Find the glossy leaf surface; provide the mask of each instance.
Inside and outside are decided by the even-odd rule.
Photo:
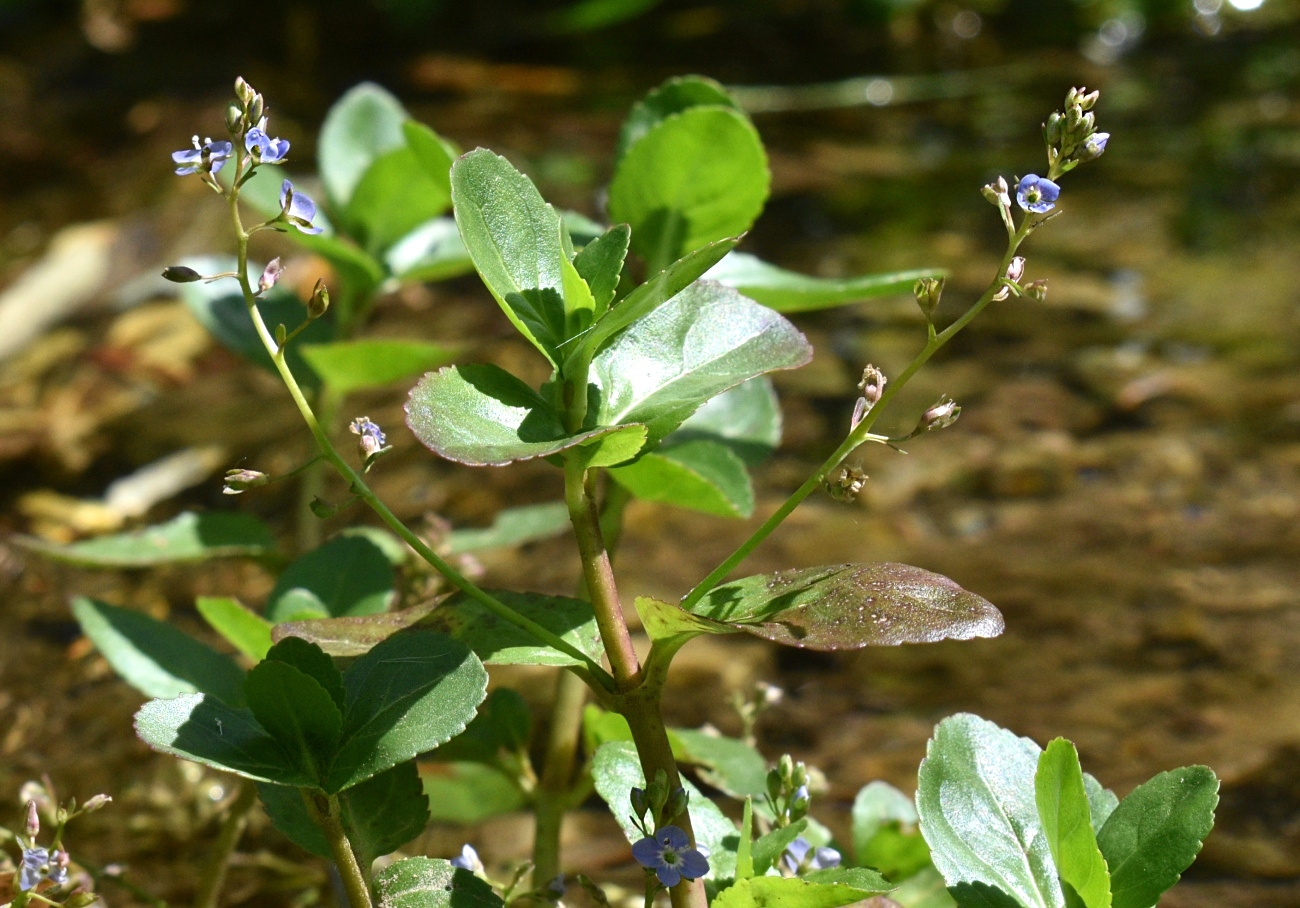
[[[324,384],[342,395],[364,389],[377,388],[429,371],[450,362],[457,353],[454,349],[428,342],[376,338],[303,346],[302,355]]]
[[[613,299],[618,286],[630,240],[630,228],[626,225],[615,225],[583,248],[574,258],[573,264],[577,272],[587,283],[593,297],[594,313],[597,318],[606,311]]]
[[[1213,826],[1219,783],[1213,772],[1206,766],[1190,766],[1162,773],[1135,789],[1119,803],[1099,833],[1098,843],[1110,869],[1113,908],[1148,908],[1158,900],[1161,894],[1174,885],[1199,852],[1203,841]]]
[[[932,860],[952,888],[967,886],[964,897],[953,891],[958,903],[968,903],[985,886],[1030,908],[1063,908],[1066,904],[1047,838],[1040,823],[1034,792],[1034,781],[1041,749],[1035,744],[974,715],[960,713],[938,724],[919,771],[917,805],[923,834],[931,850]],[[994,905],[997,895],[989,895],[985,900]]]
[[[137,611],[114,606],[85,597],[76,597],[72,603],[72,611],[82,629],[118,675],[146,696],[164,699],[191,693],[206,693],[229,704],[242,705],[244,673],[234,661],[174,627]]]
[[[504,903],[488,883],[466,870],[455,868],[446,860],[414,857],[402,860],[386,868],[375,876],[374,888],[377,899],[377,908],[502,908]]]
[[[246,656],[256,662],[261,660],[272,645],[271,632],[272,625],[263,617],[247,609],[235,599],[227,597],[199,597],[196,601],[196,609],[209,625]]]
[[[253,516],[235,512],[208,511],[199,513],[185,512],[166,522],[136,530],[65,544],[57,544],[30,537],[20,537],[21,544],[26,548],[58,561],[86,567],[121,568],[143,567],[235,556],[257,557],[274,554],[275,539],[267,525]]]
[[[704,277],[735,288],[747,297],[781,312],[811,311],[840,306],[889,295],[911,293],[914,284],[919,278],[943,276],[944,272],[938,269],[921,269],[843,278],[821,278],[783,269],[748,253],[732,252],[711,269]]]
[[[752,485],[743,461],[727,447],[712,441],[700,440],[661,448],[628,465],[610,469],[610,477],[642,500],[660,502],[717,516],[733,518],[749,517],[753,512],[754,502]]]
[[[265,617],[273,623],[315,617],[334,617],[363,615],[386,611],[395,596],[395,580],[392,565],[382,550],[370,540],[359,536],[339,536],[293,561],[280,576],[268,601]]]
[[[619,430],[613,425],[568,435],[558,414],[536,391],[500,368],[490,365],[451,366],[424,376],[411,392],[406,407],[408,426],[424,445],[446,459],[472,466],[500,466],[516,461],[553,455]]]
[[[1071,887],[1087,908],[1111,908],[1110,879],[1106,864],[1098,847],[1091,820],[1088,800],[1077,752],[1071,742],[1059,737],[1051,742],[1040,756],[1035,781],[1035,795],[1040,821],[1046,835],[1061,883]]]
[[[811,358],[811,349],[801,333],[783,317],[740,296],[732,289],[701,281],[681,292],[618,336],[593,360],[592,377],[600,390],[596,421],[598,425],[645,424],[649,431],[649,444],[653,445],[675,429],[707,400],[761,373],[801,366]]]
[[[990,603],[943,576],[906,565],[881,563],[799,569],[751,577],[715,588],[694,606],[695,613],[779,643],[819,650],[851,649],[871,645],[892,645],[997,636],[1005,628],[1001,614]]]

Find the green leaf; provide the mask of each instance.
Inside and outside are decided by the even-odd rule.
[[[245,680],[245,695],[249,708],[259,725],[274,738],[304,774],[323,783],[340,740],[344,716],[325,688],[313,678],[285,662],[270,659],[251,669]]]
[[[667,444],[701,440],[712,441],[726,446],[748,466],[754,466],[767,459],[780,444],[782,425],[780,408],[771,379],[765,375],[743,383],[709,400],[665,440]]]
[[[1135,789],[1118,804],[1098,835],[1098,843],[1110,870],[1114,908],[1150,908],[1164,892],[1174,885],[1199,852],[1203,841],[1213,826],[1219,783],[1212,770],[1204,766],[1189,766],[1162,773]]]
[[[439,217],[421,224],[386,250],[384,260],[387,269],[400,280],[407,283],[442,280],[473,272],[474,266],[454,220],[447,217]]]
[[[711,79],[696,75],[687,75],[669,79],[649,93],[631,109],[621,128],[616,155],[616,162],[620,160],[629,148],[641,139],[653,128],[670,116],[698,106],[714,106],[729,107],[740,113],[744,113],[720,84]]]
[[[183,301],[198,320],[223,346],[268,371],[274,371],[274,364],[253,324],[240,288],[234,279],[221,279],[212,283],[194,282],[181,285],[180,293]],[[259,298],[258,307],[271,332],[281,323],[291,330],[307,320],[307,307],[284,285],[278,285]],[[286,349],[286,362],[291,372],[300,383],[313,391],[318,385],[317,378],[302,358],[300,348],[303,344],[321,343],[331,340],[334,330],[332,318],[328,315],[311,321],[298,337],[299,341]],[[237,260],[225,257],[187,258],[180,263],[203,273],[217,273],[237,270]],[[249,263],[249,276],[254,285],[261,274],[262,267]]]
[[[165,564],[198,561],[221,557],[261,557],[275,553],[275,540],[268,525],[252,516],[240,512],[185,512],[166,522],[137,530],[66,544],[58,544],[30,537],[19,537],[17,541],[25,548],[57,561],[85,567],[110,568],[148,567]]]
[[[443,210],[450,207],[451,201],[450,169],[459,152],[453,143],[440,136],[428,126],[417,121],[408,119],[401,125],[406,144],[443,197]]]
[[[342,675],[334,663],[332,658],[319,647],[307,641],[298,638],[291,637],[278,641],[267,653],[266,660],[282,662],[289,665],[315,680],[328,694],[339,710],[345,710],[346,698]]]
[[[1087,908],[1111,908],[1110,879],[1106,863],[1098,847],[1092,824],[1082,771],[1074,744],[1063,738],[1056,738],[1041,754],[1035,779],[1035,795],[1040,821],[1045,831],[1061,884],[1071,886]]]
[[[722,240],[690,253],[657,273],[630,293],[596,322],[590,331],[583,335],[568,354],[564,367],[566,371],[572,371],[576,364],[595,355],[608,341],[637,321],[647,316],[691,285],[710,267],[735,246],[739,237]]]
[[[139,612],[114,606],[84,596],[72,600],[72,610],[84,633],[121,677],[146,696],[165,699],[188,693],[205,693],[231,704],[242,705],[244,672],[231,659],[171,626]]]
[[[1103,787],[1091,774],[1084,773],[1084,783],[1090,807],[1091,823],[1095,833],[1099,833],[1101,829],[1111,814],[1119,804],[1119,797],[1112,791]]]
[[[895,885],[873,869],[856,867],[838,867],[810,872],[801,878],[809,882],[825,884],[843,884],[859,890],[870,892],[885,892],[895,890]]]
[[[280,576],[268,601],[265,617],[273,623],[312,617],[332,617],[365,615],[385,611],[396,596],[393,567],[382,550],[369,539],[356,536],[340,536],[294,560]]]
[[[342,740],[325,789],[336,793],[440,745],[464,729],[485,697],[487,676],[481,662],[464,644],[432,631],[414,630],[383,641],[357,660],[344,675],[347,703]]]
[[[919,831],[917,813],[911,798],[886,782],[876,781],[865,786],[858,792],[853,805],[853,839],[855,864],[876,869],[892,879],[899,880],[912,876],[930,863],[929,849]]]
[[[957,904],[949,893],[941,875],[932,866],[928,866],[917,873],[901,881],[896,889],[889,896],[905,908],[953,908]]]
[[[760,799],[766,794],[767,763],[758,751],[741,740],[699,730],[673,729],[684,750],[685,761],[700,766],[702,780],[733,798],[743,799],[747,796]]]
[[[451,182],[456,220],[466,247],[482,279],[517,329],[558,367],[561,361],[556,349],[565,339],[563,264],[568,262],[561,245],[560,216],[546,203],[531,181],[503,158],[481,147],[459,158],[451,169]]]
[[[553,455],[620,430],[619,426],[612,425],[568,435],[558,414],[536,391],[505,371],[493,365],[451,366],[426,375],[411,391],[406,408],[408,427],[425,446],[446,459],[472,466],[500,466],[516,461]]]
[[[324,383],[339,394],[347,394],[358,390],[376,388],[434,369],[451,361],[457,352],[453,349],[428,342],[390,339],[366,339],[305,346],[302,355]]]
[[[528,633],[502,620],[476,601],[459,593],[430,613],[421,625],[440,631],[466,644],[487,665],[541,665],[566,666],[583,664],[574,658],[538,641]],[[604,653],[594,612],[589,603],[573,598],[512,591],[495,590],[490,593],[508,607],[556,634],[597,662]]]
[[[453,531],[443,540],[449,554],[459,554],[518,546],[560,535],[571,527],[566,503],[560,501],[505,509],[497,513],[489,527],[483,529],[461,528]]]
[[[638,841],[642,836],[631,821],[630,791],[632,787],[645,787],[645,781],[634,744],[623,740],[602,745],[596,753],[592,763],[592,775],[597,791],[606,802],[630,842]],[[706,879],[718,880],[732,878],[735,873],[735,859],[739,838],[735,825],[687,779],[682,782],[689,795],[688,810],[697,841],[709,849],[710,871]]]
[[[950,886],[989,887],[1013,898],[1026,908],[1064,908],[1065,902],[1047,838],[1040,823],[1034,796],[1034,780],[1041,749],[1035,744],[974,715],[960,713],[938,724],[919,771],[917,805],[923,834],[931,850],[932,860]],[[953,891],[959,904],[964,900]]]
[[[413,857],[398,862],[382,870],[373,881],[377,900],[377,908],[502,908],[504,903],[488,883],[466,870],[455,868],[446,860],[423,857]]]
[[[350,231],[370,253],[377,256],[418,226],[444,213],[448,207],[449,197],[448,190],[437,183],[411,149],[404,146],[389,151],[374,160],[357,183],[341,217],[349,225]]]
[[[820,650],[852,649],[870,645],[892,645],[997,636],[1005,628],[1001,614],[990,603],[943,576],[906,565],[882,563],[838,565],[785,571],[746,578],[715,588],[693,607],[695,613],[778,643]]]
[[[752,850],[755,875],[762,875],[779,862],[782,855],[789,845],[807,829],[808,823],[807,818],[793,821],[787,826],[774,829],[754,841]]]
[[[594,314],[598,318],[606,312],[613,300],[619,283],[630,240],[630,227],[624,223],[612,227],[598,238],[584,247],[572,261],[577,272],[588,284],[594,300]]]
[[[498,688],[490,693],[464,731],[434,751],[433,758],[440,762],[471,761],[494,765],[526,751],[531,733],[531,713],[526,702],[520,694],[510,688]]]
[[[272,624],[261,616],[247,609],[235,599],[227,597],[197,597],[196,608],[209,625],[246,656],[255,661],[260,661],[272,645],[271,632]]]
[[[478,762],[457,761],[426,763],[422,764],[422,776],[424,791],[434,822],[466,826],[473,826],[493,817],[516,812],[525,808],[529,802],[514,780],[499,768]]]
[[[135,715],[135,729],[138,736],[153,749],[240,775],[254,780],[299,787],[315,787],[317,781],[304,771],[257,722],[249,710],[228,706],[216,698],[203,694],[186,694],[175,698],[150,700]]]
[[[735,627],[698,616],[684,610],[678,605],[647,597],[639,597],[633,602],[644,629],[653,643],[664,645],[674,644],[674,649],[697,636],[705,634],[726,634],[738,632]]]
[[[663,0],[576,0],[578,1],[552,14],[550,18],[553,29],[560,33],[595,31],[631,19],[660,4]]]
[[[593,361],[592,376],[600,391],[595,423],[604,426],[643,423],[648,427],[650,445],[655,445],[709,399],[738,384],[766,372],[800,366],[811,358],[811,349],[801,333],[783,317],[740,296],[734,291],[714,283],[695,283],[617,336]]]
[[[399,101],[389,92],[376,84],[367,82],[357,85],[344,94],[329,110],[322,125],[318,140],[317,157],[320,175],[330,201],[340,210],[347,207],[357,186],[375,161],[385,154],[403,146],[406,142],[402,127],[409,117]]]
[[[735,288],[745,296],[781,312],[800,312],[824,309],[895,294],[910,293],[917,279],[944,276],[943,269],[920,269],[843,278],[818,278],[780,268],[752,255],[733,251],[711,269],[704,277]]]
[[[632,225],[632,249],[651,262],[669,262],[717,240],[738,235],[748,230],[763,208],[771,184],[766,155],[756,130],[740,112],[722,106],[692,107],[655,123],[619,160],[609,190],[609,210],[612,220]]]
[[[631,464],[610,469],[610,477],[641,500],[661,502],[722,517],[742,518],[751,516],[754,506],[753,489],[743,461],[728,448],[711,441],[702,440],[662,447]]]
[[[841,883],[828,883],[812,882],[807,879],[757,876],[746,880],[739,881],[722,892],[711,902],[711,908],[835,908],[861,901],[873,894],[893,888],[887,884],[884,889],[861,889]]]
[[[378,857],[393,852],[422,833],[430,818],[428,802],[423,793],[419,774],[414,762],[405,762],[339,794],[342,824],[364,870]],[[307,810],[300,789],[260,783],[257,790],[274,825],[292,841],[308,852],[327,859],[333,858],[328,841]]]

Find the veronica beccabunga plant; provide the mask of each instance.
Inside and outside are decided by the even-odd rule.
[[[1165,773],[1121,801],[1082,771],[1068,741],[1044,749],[969,715],[941,723],[921,771],[917,800],[874,782],[855,801],[853,842],[835,842],[810,809],[825,787],[819,772],[784,754],[771,769],[750,741],[665,726],[661,700],[674,655],[695,636],[741,634],[820,651],[995,636],[1004,628],[997,608],[947,578],[905,564],[869,563],[804,567],[728,581],[734,570],[815,490],[849,500],[868,480],[845,460],[866,441],[888,446],[952,424],[961,408],[946,396],[920,414],[914,431],[898,439],[872,433],[881,414],[930,358],[993,302],[1043,299],[1046,283],[1028,280],[1021,244],[1057,214],[1063,175],[1104,152],[1109,136],[1094,129],[1096,94],[1075,88],[1045,124],[1047,171],[984,187],[1007,231],[1006,249],[988,288],[949,323],[935,321],[945,285],[934,270],[827,282],[791,273],[735,250],[768,194],[766,157],[753,126],[716,82],[672,79],[635,106],[621,133],[609,198],[610,226],[554,209],[508,160],[482,147],[462,156],[373,87],[354,90],[323,132],[358,154],[321,158],[329,208],[361,243],[352,243],[280,167],[289,159],[289,143],[274,136],[262,96],[240,79],[226,118],[230,141],[199,140],[173,156],[178,174],[203,180],[227,203],[237,252],[229,267],[173,266],[164,275],[194,288],[237,285],[240,325],[284,383],[318,449],[305,467],[332,466],[349,490],[345,502],[312,501],[313,514],[331,517],[356,502],[371,508],[387,529],[345,532],[285,566],[261,616],[230,600],[201,600],[199,610],[253,665],[244,667],[163,623],[90,599],[74,604],[78,620],[119,672],[149,696],[135,727],[150,747],[245,777],[243,810],[258,796],[278,828],[301,846],[335,861],[352,908],[442,908],[463,902],[557,901],[564,892],[559,819],[594,790],[609,804],[646,876],[646,908],[665,889],[675,908],[840,907],[886,891],[902,905],[1021,905],[1027,908],[1148,908],[1191,862],[1211,824],[1218,781],[1202,766]],[[415,533],[369,488],[365,475],[381,468],[393,428],[355,417],[356,454],[339,450],[306,382],[311,373],[343,389],[351,376],[398,378],[436,365],[408,350],[356,342],[323,355],[316,326],[339,316],[350,332],[389,278],[475,269],[506,317],[551,369],[539,388],[492,364],[456,364],[425,373],[409,394],[406,426],[433,453],[460,464],[489,467],[542,458],[563,472],[565,498],[540,523],[564,517],[575,532],[583,582],[574,597],[482,588],[457,566],[457,546]],[[613,565],[626,502],[635,496],[728,517],[754,510],[748,468],[776,445],[780,416],[766,373],[803,366],[813,351],[784,314],[911,287],[926,323],[915,359],[894,377],[868,365],[841,445],[728,557],[676,602],[622,597]],[[536,813],[535,867],[494,880],[471,847],[452,861],[410,856],[372,874],[373,862],[413,839],[454,790],[469,807],[447,818],[467,822],[521,806]],[[319,286],[306,304],[283,301],[278,260],[260,268],[249,262],[250,239],[265,230],[285,231],[336,264],[344,292]],[[272,541],[231,515],[188,515],[155,529],[153,550],[266,555]],[[528,706],[509,688],[487,693],[488,668],[512,663],[561,668],[548,739],[534,748]],[[393,568],[412,552],[452,593],[394,612]],[[408,205],[403,189],[417,172],[453,206],[454,232],[430,199]],[[86,558],[139,557],[139,538],[96,541]],[[254,491],[274,480],[253,468],[228,474],[228,492]],[[423,242],[428,269],[397,270],[394,249]],[[738,827],[680,767],[740,804]],[[737,704],[749,736],[758,711],[780,695],[770,690]],[[626,609],[633,608],[651,644],[644,659],[633,645]],[[492,544],[531,537],[503,519]],[[422,780],[415,759],[436,760],[441,770]],[[379,138],[340,130],[380,121]],[[219,872],[199,900],[214,905]],[[602,890],[582,876],[576,880],[599,902]],[[249,226],[242,200],[263,218]]]

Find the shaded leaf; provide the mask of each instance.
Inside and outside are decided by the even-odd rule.
[[[1114,908],[1150,908],[1164,892],[1174,885],[1199,852],[1203,841],[1213,826],[1219,783],[1212,770],[1204,766],[1189,766],[1162,773],[1135,789],[1119,803],[1099,833],[1098,844],[1110,869]]]
[[[957,904],[950,894],[942,877],[934,867],[927,866],[916,874],[901,881],[896,889],[888,896],[906,908],[952,908]]]
[[[528,633],[506,622],[469,597],[458,594],[442,604],[425,618],[421,626],[437,630],[464,642],[486,664],[502,665],[515,664],[564,666],[584,664],[538,641]],[[556,634],[596,661],[600,660],[604,652],[593,609],[589,603],[573,598],[494,589],[491,594],[511,609]]]
[[[450,203],[448,190],[431,177],[414,152],[404,145],[386,152],[372,161],[355,186],[341,217],[348,225],[350,234],[359,240],[366,250],[377,257],[385,250],[418,226],[444,213]]]
[[[84,596],[72,600],[72,610],[83,631],[119,675],[146,696],[165,699],[183,694],[205,693],[232,705],[242,705],[244,673],[231,659],[173,627],[139,612],[114,606]]]
[[[502,908],[504,903],[489,884],[468,871],[453,867],[448,861],[423,857],[406,858],[388,867],[375,876],[374,887],[377,898],[377,908]]]
[[[377,645],[350,667],[343,677],[347,698],[342,740],[325,789],[336,793],[442,744],[464,729],[485,696],[487,676],[482,664],[464,644],[432,631],[417,630],[396,636]]]
[[[655,126],[670,116],[698,106],[716,106],[729,107],[741,112],[739,107],[718,82],[698,75],[687,75],[669,79],[649,93],[632,107],[620,130],[615,163]]]
[[[842,278],[819,278],[783,269],[750,254],[733,252],[717,263],[704,277],[735,288],[747,297],[781,312],[811,311],[840,306],[889,295],[910,293],[917,279],[928,277],[941,277],[946,273],[941,269],[921,269]]]
[[[422,783],[433,821],[464,826],[473,826],[493,817],[516,812],[525,808],[529,802],[516,782],[499,768],[479,762],[455,761],[453,762],[421,763]]]
[[[630,792],[632,787],[645,787],[645,780],[634,745],[630,742],[618,741],[601,745],[592,762],[592,775],[597,791],[606,802],[630,842],[637,842],[643,836],[631,822]],[[728,879],[735,875],[735,858],[739,837],[736,827],[715,805],[701,794],[689,780],[683,779],[683,785],[689,793],[688,811],[697,841],[709,848],[710,879]]]
[[[553,455],[619,430],[613,425],[568,435],[558,414],[536,391],[498,367],[490,365],[451,366],[428,374],[411,390],[406,407],[407,425],[425,446],[446,459],[474,466],[498,466],[517,461]]]
[[[1119,798],[1113,791],[1107,789],[1090,774],[1084,772],[1084,783],[1090,807],[1091,821],[1095,833],[1100,830],[1119,803]]]
[[[865,786],[857,793],[852,810],[854,858],[856,864],[878,870],[891,879],[900,880],[911,876],[930,864],[929,849],[919,830],[917,813],[911,798],[887,783],[877,780]]]
[[[273,623],[312,617],[334,617],[372,614],[386,610],[396,595],[393,568],[383,551],[371,540],[358,536],[340,536],[295,559],[279,577],[266,606],[266,618]]]
[[[346,696],[343,684],[343,677],[330,656],[317,646],[305,640],[289,637],[275,643],[264,658],[268,661],[278,661],[289,665],[315,680],[328,694],[339,710],[344,710],[346,705]]]
[[[30,537],[19,537],[18,541],[26,548],[58,561],[86,567],[122,568],[141,567],[235,556],[259,557],[274,554],[275,540],[268,526],[253,516],[235,512],[185,512],[166,522],[137,530],[66,544],[58,544]]]
[[[750,577],[715,588],[693,607],[695,613],[779,643],[820,650],[850,649],[870,645],[891,645],[996,636],[1005,628],[1001,614],[989,603],[943,576],[906,565],[883,563],[797,569]]]
[[[271,632],[272,625],[263,617],[247,609],[235,599],[227,597],[199,597],[196,601],[196,609],[209,625],[246,656],[255,661],[260,661],[272,645]]]
[[[808,820],[804,818],[793,822],[786,826],[773,829],[753,842],[752,853],[755,874],[762,875],[770,868],[777,865],[786,849],[807,829]]]
[[[751,516],[754,506],[753,489],[743,461],[728,448],[711,441],[699,440],[661,448],[642,457],[634,463],[610,469],[610,477],[641,500],[661,502],[718,516],[735,518]]]
[[[460,152],[453,143],[439,135],[428,126],[413,119],[408,119],[402,123],[402,130],[407,146],[442,195],[444,210],[451,206],[450,168]]]
[[[415,762],[405,762],[339,794],[342,823],[364,869],[376,858],[393,852],[422,833],[430,818],[428,802],[423,793]],[[307,811],[301,790],[259,782],[258,790],[268,814],[275,826],[298,846],[322,858],[333,859],[328,840]]]
[[[1001,889],[986,883],[985,882],[962,882],[948,888],[951,896],[959,908],[1023,908],[1018,901]]]
[[[746,380],[767,372],[801,366],[811,358],[811,349],[801,333],[783,317],[716,284],[698,281],[617,336],[593,361],[592,378],[601,391],[595,420],[598,425],[647,424],[650,445],[655,445],[709,399]]]
[[[431,756],[439,762],[473,761],[493,765],[522,752],[527,748],[531,733],[531,714],[527,703],[519,693],[509,688],[498,688],[490,693],[480,706],[476,715],[463,732],[438,748]]]
[[[748,466],[754,466],[768,458],[781,442],[782,419],[778,400],[770,376],[761,376],[740,384],[709,400],[665,440],[671,444],[689,441],[706,440],[725,445]]]
[[[347,394],[357,390],[380,387],[436,368],[452,360],[456,353],[454,349],[427,342],[377,338],[304,346],[302,356],[325,384],[340,394]]]
[[[612,220],[632,225],[632,249],[651,262],[670,262],[709,243],[746,232],[760,213],[767,198],[770,181],[766,155],[756,130],[740,112],[724,106],[693,107],[667,117],[652,126],[619,160],[609,188],[609,210]]]
[[[388,270],[403,282],[437,281],[473,272],[474,266],[454,220],[448,217],[439,217],[419,225],[387,249],[384,255],[384,262]]]
[[[320,175],[330,201],[338,208],[345,208],[351,200],[354,190],[375,161],[385,154],[405,145],[402,126],[409,118],[401,103],[389,92],[377,84],[366,82],[352,88],[339,98],[326,114],[318,139],[317,156]]]
[[[1046,835],[1061,883],[1072,888],[1087,908],[1111,908],[1110,879],[1106,864],[1098,847],[1090,816],[1090,809],[1077,753],[1072,742],[1058,737],[1040,755],[1035,781],[1035,796],[1041,825]]]
[[[481,529],[463,528],[452,531],[443,541],[449,554],[458,554],[517,546],[557,536],[569,530],[570,522],[567,507],[564,502],[560,501],[505,509],[497,513],[489,527]]]
[[[138,736],[153,749],[253,779],[287,786],[314,787],[317,781],[299,768],[297,764],[257,722],[248,709],[236,709],[206,694],[187,694],[171,699],[154,699],[143,705],[135,717],[135,729]]]
[[[245,678],[245,696],[250,710],[260,726],[278,742],[284,752],[307,777],[323,782],[339,742],[344,716],[328,692],[314,679],[286,662],[270,659],[254,667]]]
[[[700,775],[705,782],[734,798],[742,799],[747,796],[760,799],[766,794],[767,763],[758,751],[741,740],[699,730],[674,729],[674,733],[683,748],[685,761],[701,767]]]
[[[960,903],[977,904],[958,894],[960,884],[983,893],[983,886],[1009,895],[1026,908],[1062,908],[1066,905],[1046,836],[1039,820],[1034,795],[1034,779],[1041,750],[1033,743],[974,715],[960,713],[938,724],[918,773],[917,806],[923,834],[930,847],[932,859]]]
[[[705,634],[727,634],[737,632],[737,628],[687,612],[678,605],[647,597],[639,597],[633,602],[644,629],[652,642],[659,644],[674,643],[678,646],[697,636]]]

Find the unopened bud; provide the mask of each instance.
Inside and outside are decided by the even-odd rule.
[[[97,794],[89,799],[83,806],[81,812],[84,813],[90,813],[101,809],[112,801],[112,797],[105,794]]]
[[[782,755],[778,760],[777,767],[783,785],[788,785],[792,777],[794,762],[790,754],[787,753]]]
[[[669,797],[664,808],[661,819],[663,823],[670,824],[684,813],[687,808],[689,795],[683,787],[677,787]]]
[[[1023,289],[1026,297],[1037,302],[1041,302],[1045,301],[1047,294],[1047,279],[1039,279],[1024,285]]]
[[[258,124],[262,120],[264,111],[264,103],[262,95],[256,92],[247,104],[247,112],[248,122]]]
[[[1010,201],[1009,192],[1009,186],[1003,177],[1000,176],[997,180],[987,185],[982,188],[982,193],[989,202],[995,205],[1002,205],[1004,202],[1009,205]]]
[[[857,386],[869,406],[873,405],[878,402],[883,394],[887,379],[881,369],[869,363],[864,369],[861,379]]]
[[[1006,279],[1018,283],[1023,276],[1026,262],[1025,258],[1021,256],[1015,256],[1009,263],[1005,273]]]
[[[259,294],[264,293],[276,285],[283,271],[280,258],[276,257],[269,262],[265,268],[258,282],[258,288]]]
[[[801,785],[796,789],[791,798],[788,805],[788,809],[791,821],[800,819],[806,815],[809,809],[811,801],[810,795],[806,785]]]
[[[368,460],[382,451],[386,443],[386,438],[380,427],[369,419],[369,417],[364,416],[355,419],[350,423],[349,428],[352,433],[359,436],[359,449],[363,460]]]
[[[270,484],[271,477],[260,471],[245,469],[231,469],[225,475],[224,480],[223,493],[229,495],[236,495],[248,490]],[[101,795],[96,797],[106,797]]]
[[[791,777],[791,784],[798,788],[805,787],[807,783],[809,776],[806,764],[802,761],[796,761]]]
[[[917,303],[928,321],[940,301],[944,286],[944,278],[922,278],[915,283],[913,290]]]
[[[1082,162],[1093,160],[1103,154],[1110,137],[1110,133],[1100,132],[1095,132],[1088,137],[1075,155],[1078,160]]]
[[[307,306],[309,319],[317,319],[324,315],[330,306],[330,297],[328,289],[323,280],[318,278]]]
[[[1095,106],[1100,94],[1099,89],[1092,92],[1080,95],[1077,100],[1080,107],[1085,111],[1089,111]],[[1086,89],[1081,88],[1077,90],[1082,93]]]
[[[1052,112],[1043,125],[1043,134],[1045,142],[1048,147],[1054,148],[1060,145],[1062,134],[1062,115],[1058,112]]]
[[[286,326],[282,323],[277,325],[275,332],[275,340],[278,347],[283,348],[287,342],[288,336],[288,332]]]
[[[236,78],[234,85],[234,92],[239,101],[245,105],[249,103],[256,94],[251,85],[241,76]]]
[[[784,690],[780,687],[764,681],[757,682],[756,688],[761,698],[761,702],[766,706],[774,706],[781,703],[785,695]]]
[[[638,787],[632,787],[630,794],[630,798],[631,804],[635,818],[639,820],[644,819],[649,807],[646,791]]]
[[[320,519],[327,519],[335,515],[340,510],[317,495],[309,504],[309,508],[316,517]]]
[[[950,398],[944,397],[924,412],[921,419],[919,428],[922,432],[946,428],[955,423],[961,412],[960,406]]]
[[[40,820],[37,806],[34,800],[27,801],[25,830],[28,836],[33,839],[40,833]]]
[[[244,112],[241,104],[232,102],[227,108],[225,114],[225,121],[228,131],[234,136],[240,136],[244,130]]]
[[[202,275],[194,269],[184,266],[168,266],[162,273],[162,277],[170,282],[183,283],[195,282],[203,279]]]

